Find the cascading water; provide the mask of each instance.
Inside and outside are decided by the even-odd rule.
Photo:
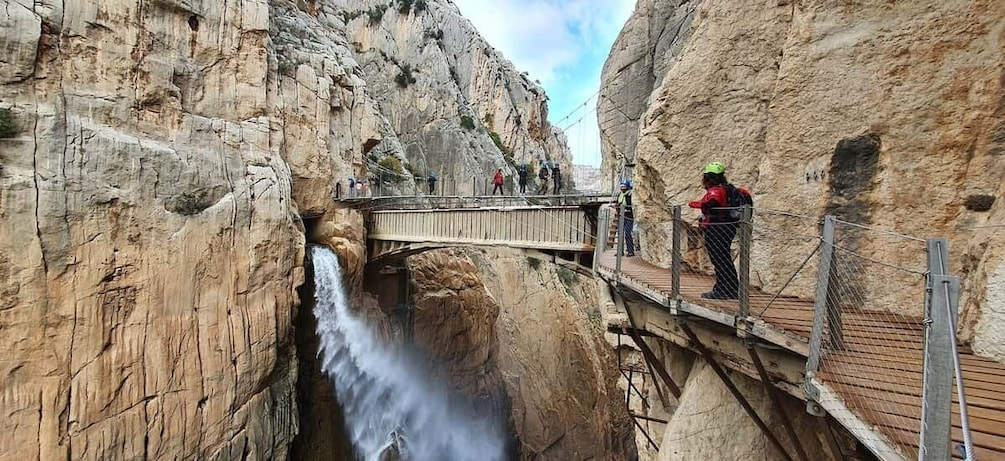
[[[337,255],[325,247],[315,246],[311,248],[315,275],[317,332],[321,342],[319,351],[323,370],[333,382],[337,396],[343,406],[351,440],[358,453],[367,460],[382,459],[386,453],[396,452],[405,460],[500,460],[504,458],[505,438],[497,418],[476,416],[453,405],[445,391],[434,387],[400,354],[386,347],[363,321],[349,312]]]

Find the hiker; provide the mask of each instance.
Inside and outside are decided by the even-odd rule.
[[[428,195],[433,195],[437,179],[434,173],[430,171],[427,177],[428,191]]]
[[[356,197],[357,193],[356,192],[356,181],[354,177],[349,177],[348,180],[349,196],[352,198]]]
[[[548,189],[549,170],[547,162],[542,162],[542,165],[538,175],[540,184],[536,194],[542,194],[547,193]]]
[[[526,164],[523,164],[518,171],[518,181],[520,193],[523,196],[526,192],[526,188],[528,180],[528,169]]]
[[[493,178],[494,187],[491,195],[495,195],[497,190],[500,195],[505,195],[503,191],[504,177],[501,169],[497,169],[497,170]]]
[[[562,180],[561,174],[558,163],[555,163],[552,167],[553,194],[558,195],[561,189],[562,184],[561,183],[561,178]]]
[[[736,299],[738,294],[738,276],[731,257],[731,245],[736,233],[738,220],[730,210],[729,188],[733,188],[726,179],[724,165],[720,162],[711,162],[703,169],[702,184],[706,191],[702,198],[688,203],[688,207],[701,209],[699,228],[703,230],[706,250],[715,271],[715,284],[712,290],[701,295],[704,299]]]
[[[610,205],[618,208],[620,212],[624,213],[622,232],[624,243],[624,252],[625,256],[630,257],[635,256],[635,249],[634,240],[632,232],[634,227],[634,219],[631,194],[632,186],[630,181],[625,180],[620,183],[620,192],[615,202]]]

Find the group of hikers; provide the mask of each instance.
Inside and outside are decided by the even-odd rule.
[[[556,195],[560,193],[562,186],[562,175],[558,162],[551,165],[543,161],[541,167],[537,174],[539,186],[536,192],[538,194],[547,194],[549,190],[549,184],[551,184],[552,194]],[[519,194],[522,195],[526,194],[526,190],[529,183],[530,170],[528,164],[524,164],[519,167],[517,172],[518,178]],[[492,178],[492,182],[493,186],[492,195],[505,195],[504,187],[505,183],[505,177],[501,168],[496,170]],[[437,178],[434,173],[430,172],[427,178],[428,194],[432,195],[434,194]]]
[[[733,264],[730,250],[740,219],[740,207],[753,205],[750,192],[744,188],[738,188],[729,183],[725,176],[725,166],[720,162],[711,162],[703,168],[701,183],[706,192],[701,198],[687,203],[690,208],[700,209],[699,228],[704,234],[706,252],[715,270],[715,283],[711,291],[701,294],[704,299],[737,299],[739,283],[736,270]],[[611,205],[618,208],[623,214],[622,234],[624,238],[624,257],[635,257],[635,242],[632,234],[634,226],[634,216],[632,204],[632,183],[627,180],[620,182],[620,193]]]

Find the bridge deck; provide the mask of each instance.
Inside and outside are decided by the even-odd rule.
[[[921,404],[921,350],[923,346],[923,328],[920,319],[890,314],[879,318],[862,311],[851,310],[843,313],[845,348],[826,355],[816,379],[833,391],[837,398],[834,404],[845,406],[860,420],[882,435],[906,458],[916,458]],[[960,352],[976,458],[980,460],[1005,460],[1005,365],[967,352]],[[752,290],[750,295],[751,315],[760,319],[754,329],[754,335],[806,357],[814,307],[811,299],[780,297],[771,302],[771,294]],[[700,294],[711,289],[715,279],[707,275],[681,272],[682,311],[732,326],[739,307],[737,301],[704,300]],[[623,285],[656,303],[670,307],[671,271],[650,264],[638,257],[622,258],[620,280]],[[611,282],[615,277],[616,258],[612,250],[598,256],[597,273]],[[962,444],[958,407],[953,406],[952,439]],[[897,346],[877,347],[878,339]]]

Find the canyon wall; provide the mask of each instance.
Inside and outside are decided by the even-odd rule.
[[[430,367],[437,369],[454,391],[473,396],[488,412],[501,406],[509,412],[510,426],[519,445],[512,454],[522,459],[633,459],[637,456],[631,422],[616,383],[617,365],[603,336],[604,328],[593,281],[564,267],[526,256],[519,250],[438,250],[411,257],[408,266],[414,288],[414,344],[428,353]]]
[[[285,458],[299,423],[294,387],[298,372],[292,325],[298,303],[296,290],[304,281],[304,246],[306,238],[337,248],[345,261],[350,285],[360,287],[365,256],[361,215],[336,209],[331,199],[346,192],[348,176],[370,177],[371,182],[403,193],[415,189],[381,175],[371,162],[393,157],[428,168],[430,163],[408,149],[409,143],[437,136],[435,126],[460,128],[457,113],[471,114],[478,125],[473,133],[450,135],[483,148],[440,163],[466,165],[463,173],[508,164],[485,128],[488,113],[501,141],[523,161],[545,153],[567,162],[565,143],[547,127],[543,92],[520,78],[507,85],[506,62],[485,47],[450,58],[460,77],[472,81],[446,112],[424,113],[426,124],[409,124],[395,108],[424,106],[421,92],[410,93],[411,103],[368,88],[381,88],[379,64],[360,65],[346,37],[346,8],[333,2],[243,0],[224,2],[176,0],[140,1],[10,0],[0,12],[0,44],[5,56],[0,72],[0,222],[0,346],[7,352],[0,364],[0,459]],[[454,12],[451,18],[467,44],[474,31]],[[412,46],[413,37],[398,35],[402,47]],[[312,235],[306,237],[303,217],[310,218]]]
[[[712,160],[725,162],[730,182],[752,188],[762,234],[753,247],[752,278],[761,287],[777,290],[814,246],[818,230],[812,217],[833,214],[844,220],[917,237],[947,236],[950,241],[949,270],[964,277],[962,334],[979,353],[1005,360],[1003,319],[1005,290],[1002,225],[1005,187],[1002,153],[1005,148],[1005,3],[993,1],[858,2],[854,5],[817,1],[750,2],[641,0],[613,50],[604,72],[599,121],[605,132],[605,170],[618,169],[621,156],[631,163],[645,258],[668,266],[671,206],[700,197],[700,167]],[[889,309],[895,299],[878,300],[893,282],[912,296],[893,309],[919,314],[925,243],[839,224],[839,236],[851,251],[906,270],[895,270],[862,260],[872,275],[860,281],[868,294]],[[789,294],[811,295],[812,276],[793,281]],[[696,211],[685,209],[685,221],[694,222]]]
[[[547,98],[542,88],[482,39],[473,26],[450,1],[336,0],[348,25],[348,35],[373,96],[399,136],[408,177],[417,176],[420,181],[431,172],[439,176],[439,186],[444,194],[484,194],[495,169],[502,169],[507,180],[507,190],[512,190],[518,165],[529,164],[533,172],[544,161],[561,164],[567,186],[572,184],[572,159],[563,134],[548,123]],[[368,159],[372,164],[380,155]]]

